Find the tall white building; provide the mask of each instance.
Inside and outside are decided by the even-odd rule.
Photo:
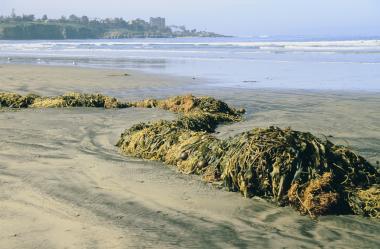
[[[150,24],[153,28],[154,27],[161,29],[164,29],[166,27],[166,23],[165,18],[157,17],[156,18],[152,17],[150,19]]]

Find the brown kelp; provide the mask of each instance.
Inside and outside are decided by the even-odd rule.
[[[152,108],[155,107],[171,111],[177,113],[194,113],[199,112],[213,114],[217,115],[224,116],[232,121],[239,121],[241,115],[239,114],[244,113],[244,109],[237,110],[228,106],[225,102],[215,99],[211,97],[197,97],[190,94],[188,95],[171,97],[171,98],[159,100],[155,99],[149,99],[132,103],[133,106],[138,107]]]
[[[83,93],[71,92],[59,96],[47,97],[42,97],[38,95],[33,94],[29,94],[24,96],[14,93],[0,93],[0,107],[19,108],[52,108],[75,107],[91,107],[114,108],[124,108],[129,107],[129,104],[118,101],[116,98],[111,97],[100,94],[87,94]]]
[[[4,92],[0,92],[0,107],[17,108],[26,108],[32,104],[36,98],[39,98],[40,96],[34,94],[30,94],[23,96],[16,93]]]
[[[253,129],[226,139],[219,139],[213,133],[219,124],[240,121],[245,110],[231,108],[225,103],[210,97],[196,97],[192,95],[179,96],[161,100],[151,99],[129,103],[120,101],[115,98],[99,94],[70,93],[53,97],[43,97],[32,94],[23,96],[15,93],[0,93],[0,107],[19,108],[82,107],[123,108],[132,107],[159,108],[180,114],[178,120],[136,124],[124,132],[117,144],[123,154],[146,159],[157,160],[173,166],[182,173],[201,175],[204,181],[224,186],[227,190],[240,192],[246,197],[258,196],[269,199],[282,206],[287,205],[292,206],[303,214],[314,216],[329,214],[342,214],[351,213],[380,218],[380,175],[376,168],[363,158],[346,147],[332,144],[327,138],[321,139],[309,133],[274,127]]]
[[[66,107],[100,107],[109,109],[110,108],[122,108],[129,107],[128,103],[123,103],[119,101],[115,98],[107,96],[100,94],[90,94],[78,93],[72,92],[74,93],[67,93],[61,96],[51,97],[44,97],[35,99],[33,103],[30,107],[35,108],[43,108]]]
[[[184,96],[178,96],[161,100],[153,99],[149,99],[132,103],[130,104],[135,107],[154,108],[158,108],[171,111],[180,114],[180,118],[178,120],[179,125],[193,131],[206,131],[210,132],[214,131],[218,124],[232,122],[240,121],[242,114],[246,111],[243,109],[235,109],[230,107],[225,103],[219,100],[217,100],[211,97],[196,97],[192,95],[186,95]]]
[[[133,106],[148,107],[158,107],[180,113],[179,120],[137,124],[123,133],[117,145],[123,154],[153,160],[159,160],[169,165],[175,166],[178,171],[188,174],[192,173],[201,175],[205,181],[224,184],[225,188],[231,191],[240,191],[245,197],[258,196],[270,199],[281,205],[290,205],[304,214],[315,216],[329,214],[339,214],[352,213],[378,217],[380,196],[378,186],[380,173],[367,161],[344,146],[335,145],[326,139],[322,140],[309,133],[274,127],[254,129],[223,140],[215,137],[210,131],[214,130],[217,124],[225,122],[240,121],[241,113],[226,105],[222,108],[208,109],[204,110],[192,104],[194,97],[185,96],[186,100],[181,97],[173,98],[169,101],[149,100],[136,103]],[[214,124],[211,128],[206,121],[209,115],[228,118],[212,118]],[[192,119],[189,126],[187,119]]]

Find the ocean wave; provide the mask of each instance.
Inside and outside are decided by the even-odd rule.
[[[284,51],[324,51],[361,51],[365,50],[376,51],[380,51],[380,40],[367,40],[345,41],[335,41],[291,42],[259,42],[255,41],[247,42],[228,41],[222,42],[182,42],[168,41],[164,42],[152,41],[105,41],[84,41],[55,41],[49,42],[45,41],[41,42],[36,41],[30,42],[12,42],[4,41],[0,42],[0,50],[7,50],[54,49],[77,49],[81,48],[96,49],[107,49],[111,50],[116,49],[125,49],[129,48],[138,49],[158,49],[162,48],[171,49],[183,49],[188,48],[205,49],[203,48],[212,49],[235,49],[233,48],[254,50],[257,49],[263,50]]]

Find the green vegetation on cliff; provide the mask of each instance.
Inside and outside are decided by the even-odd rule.
[[[0,16],[0,39],[15,40],[42,39],[94,39],[103,38],[107,39],[132,38],[149,38],[172,37],[194,36],[211,37],[217,37],[221,35],[209,32],[201,32],[194,30],[188,30],[181,25],[179,29],[177,26],[170,27],[166,26],[164,18],[151,18],[150,23],[140,19],[126,21],[122,18],[90,19],[86,16],[79,17],[71,14],[68,18],[62,17],[59,19],[49,19],[45,14],[42,18],[37,19],[32,15],[28,15],[18,16],[14,14],[9,17]]]

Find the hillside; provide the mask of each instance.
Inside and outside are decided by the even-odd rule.
[[[35,19],[33,15],[14,16],[8,17],[0,17],[0,39],[9,40],[47,39],[102,39],[137,38],[162,38],[191,36],[198,37],[218,37],[223,36],[210,32],[192,30],[188,30],[183,26],[175,26],[175,31],[170,27],[166,26],[164,18],[151,18],[150,23],[140,19],[133,20],[128,22],[121,18],[91,19],[85,16],[79,17],[72,15],[68,18],[63,17],[59,19],[48,19],[46,15],[40,19]]]

